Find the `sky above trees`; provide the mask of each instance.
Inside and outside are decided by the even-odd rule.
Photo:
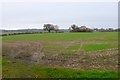
[[[68,29],[72,24],[76,24],[76,25],[80,26],[84,25],[89,27],[92,28],[117,28],[118,26],[118,3],[116,2],[4,2],[6,3],[2,3],[2,29],[27,29],[38,28],[36,29],[43,28],[44,23],[49,23],[56,24],[62,29]]]

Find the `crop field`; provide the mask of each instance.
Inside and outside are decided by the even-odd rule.
[[[118,78],[118,33],[116,32],[86,32],[76,33],[78,32],[73,33],[69,33],[65,32],[67,33],[56,33],[36,34],[25,34],[19,35],[5,36],[1,37],[2,39],[2,77],[5,78]]]

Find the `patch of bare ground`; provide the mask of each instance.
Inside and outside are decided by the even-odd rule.
[[[59,54],[52,54],[46,55],[43,59],[45,63],[44,65],[51,66],[62,66],[68,68],[80,69],[89,70],[105,70],[114,71],[118,71],[118,50],[116,49],[111,49],[104,51],[100,51],[88,53],[72,54],[73,55]]]
[[[15,43],[11,43],[3,44],[2,47],[3,47],[2,50],[2,54],[3,56],[7,56],[9,58],[13,61],[14,64],[15,62],[15,60],[22,60],[26,62],[38,64],[38,63],[42,62],[42,57],[44,56],[42,44],[33,42],[17,42]]]

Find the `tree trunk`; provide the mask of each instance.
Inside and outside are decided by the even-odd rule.
[[[50,30],[48,30],[49,32],[50,34]]]

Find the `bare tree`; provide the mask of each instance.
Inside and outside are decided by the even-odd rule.
[[[56,32],[59,30],[57,25],[49,24],[44,24],[43,29],[44,30],[48,30],[46,31],[51,32],[51,30],[55,31]]]
[[[73,26],[72,24],[70,28],[69,26],[69,30],[75,32],[76,32],[80,29],[79,28],[77,25],[73,24]]]

